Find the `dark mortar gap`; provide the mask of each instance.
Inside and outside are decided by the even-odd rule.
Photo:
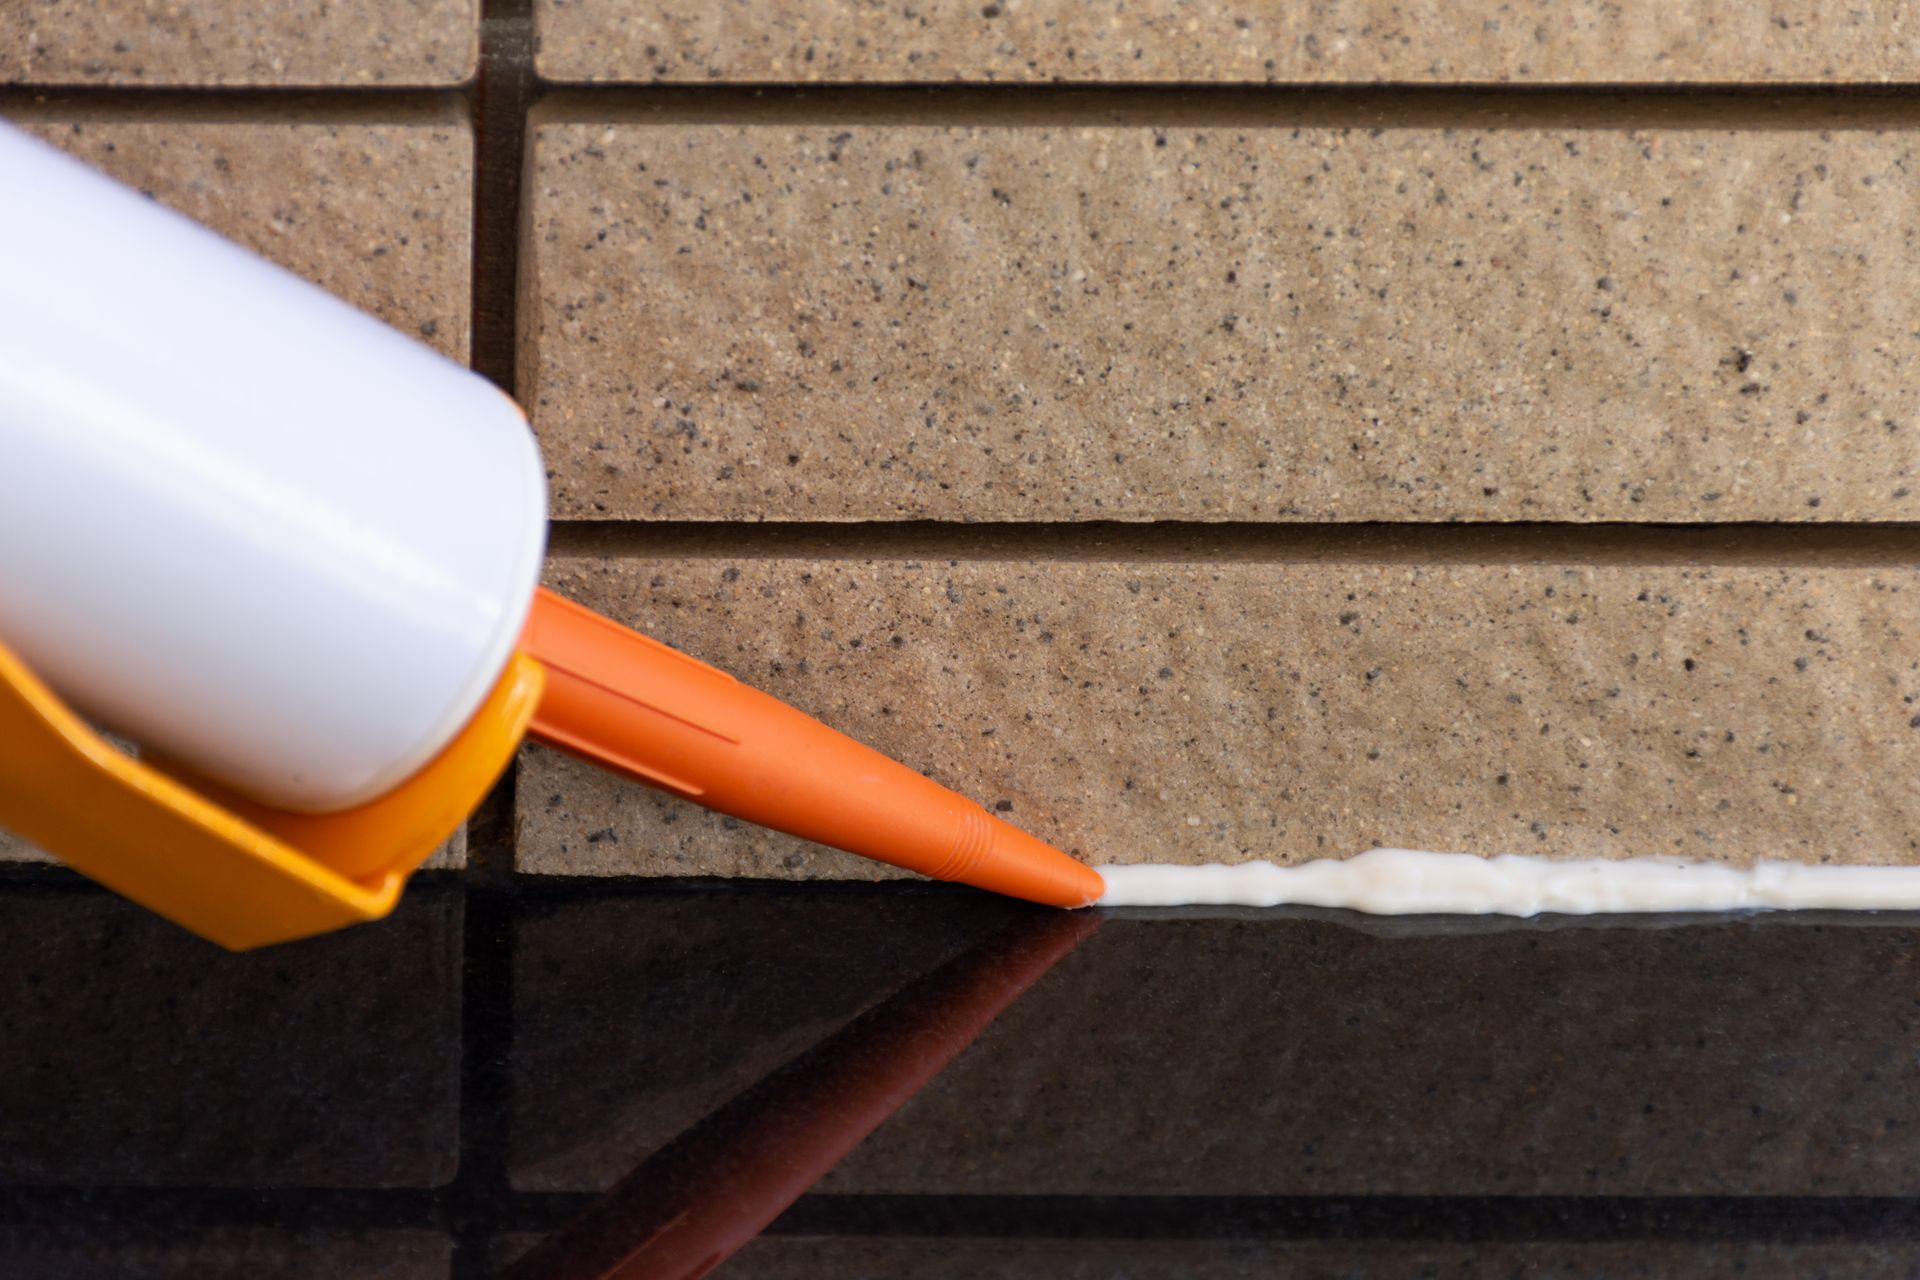
[[[41,120],[179,123],[295,123],[319,125],[364,124],[451,124],[463,118],[467,92],[463,86],[442,89],[347,89],[339,90],[234,88],[150,89],[111,87],[0,87],[0,115],[22,124]]]
[[[1608,129],[1829,129],[1910,128],[1920,121],[1920,102],[1907,86],[1582,86],[1381,85],[1071,85],[808,86],[731,84],[708,86],[557,87],[546,91],[535,122],[1058,126],[1269,127]]]
[[[559,521],[553,525],[549,551],[559,557],[1053,561],[1099,562],[1464,565],[1527,564],[1862,568],[1920,568],[1920,523],[1761,524],[1367,523],[1340,524],[1044,522],[962,524],[925,521],[846,523],[611,522]]]

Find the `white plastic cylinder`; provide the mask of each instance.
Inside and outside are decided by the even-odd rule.
[[[545,544],[545,472],[522,414],[497,388],[452,361],[18,130],[0,123],[0,638],[61,695],[104,725],[271,805],[308,812],[344,809],[390,789],[432,758],[472,716],[505,666],[529,608]]]

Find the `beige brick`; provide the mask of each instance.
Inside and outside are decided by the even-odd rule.
[[[998,1195],[1692,1195],[1906,1195],[1920,1143],[1907,1101],[1920,1069],[1907,1047],[1920,1027],[1912,992],[1919,965],[1912,922],[1812,923],[1800,918],[1560,925],[1396,920],[1375,929],[1285,912],[1209,918],[1190,909],[1171,919],[1110,918],[815,1186],[821,1194]]]
[[[224,112],[203,116],[133,118],[124,114],[50,107],[11,113],[19,124],[88,162],[454,357],[464,361],[468,349],[473,143],[464,115],[451,106],[409,113],[403,122],[315,119],[289,115],[251,119]]]
[[[0,8],[0,83],[58,85],[354,86],[448,85],[467,81],[477,66],[478,0],[295,0],[291,3],[254,4],[239,0],[199,0],[169,5],[150,0],[11,0]]]
[[[450,1273],[451,1241],[442,1235],[420,1230],[338,1230],[239,1228],[194,1229],[144,1233],[118,1229],[108,1223],[91,1222],[81,1229],[0,1226],[0,1269],[19,1276],[81,1277],[138,1276],[142,1280],[253,1280],[269,1274],[279,1280],[333,1280],[341,1275],[381,1280],[443,1280]]]
[[[1376,122],[1368,108],[1280,109],[1241,123],[1197,124],[1176,105],[1116,124],[1062,125],[985,107],[989,124],[917,124],[912,104],[832,123],[549,120],[536,128],[521,386],[548,451],[558,515],[575,518],[1066,520],[1529,520],[1622,521],[1913,519],[1920,508],[1920,429],[1909,409],[1920,371],[1920,241],[1912,232],[1916,134],[1828,106],[1747,107],[1740,127],[1685,103],[1554,127],[1517,123],[1499,105],[1439,118],[1419,104]]]
[[[1698,544],[1664,533],[1611,564],[1529,556],[1510,543],[1479,550],[1426,533],[1378,549],[1376,561],[1143,560],[911,559],[559,558],[548,575],[557,588],[740,676],[933,775],[1091,862],[1298,860],[1385,845],[1470,852],[1902,863],[1920,861],[1920,816],[1911,781],[1920,762],[1920,577],[1896,551],[1850,564],[1773,563],[1687,563]],[[519,858],[534,872],[866,877],[886,869],[737,823],[537,750],[520,771]]]
[[[1850,82],[1910,79],[1920,55],[1920,14],[1910,2],[1833,7],[1806,0],[1761,6],[1730,0],[1535,3],[1524,0],[1334,0],[1330,3],[1235,4],[1220,0],[913,0],[786,0],[748,5],[678,0],[535,0],[541,74],[569,81],[947,81],[1572,83],[1778,81]]]
[[[1013,1280],[1100,1280],[1120,1274],[1138,1280],[1211,1280],[1280,1275],[1296,1280],[1347,1280],[1360,1275],[1397,1280],[1477,1280],[1488,1275],[1549,1276],[1556,1280],[1611,1280],[1624,1276],[1685,1275],[1707,1280],[1765,1274],[1843,1276],[1856,1280],[1894,1280],[1911,1275],[1920,1262],[1920,1253],[1905,1245],[1670,1243],[1430,1243],[1386,1241],[1048,1240],[958,1240],[950,1238],[829,1238],[766,1235],[755,1240],[725,1265],[727,1280],[809,1280],[822,1275],[912,1276],[920,1280],[969,1280],[986,1274]]]

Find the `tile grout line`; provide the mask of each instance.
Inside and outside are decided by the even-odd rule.
[[[52,87],[0,86],[0,115],[23,120],[43,116],[100,120],[135,120],[165,123],[216,122],[262,122],[331,125],[352,124],[437,123],[469,97],[469,87],[345,89]]]
[[[1190,1241],[1202,1239],[1497,1242],[1502,1243],[1644,1241],[1806,1243],[1908,1242],[1920,1235],[1920,1200],[1900,1195],[1567,1195],[1522,1193],[1470,1195],[961,1195],[811,1194],[802,1198],[768,1228],[768,1234],[791,1236]]]
[[[1227,84],[729,83],[579,84],[544,82],[540,119],[563,123],[648,123],[962,125],[1045,126],[1096,124],[1235,127],[1444,127],[1612,129],[1784,129],[1910,127],[1920,118],[1920,85],[1545,85],[1325,83]]]
[[[1733,1243],[1904,1243],[1920,1238],[1920,1199],[1897,1195],[1472,1194],[1278,1195],[808,1193],[765,1229],[768,1236],[855,1239],[1081,1240],[1187,1242],[1202,1240],[1533,1243],[1582,1243],[1659,1241]],[[544,1232],[562,1228],[598,1204],[599,1192],[522,1192],[509,1199],[503,1231]]]
[[[1765,523],[1353,522],[1064,521],[1036,522],[851,521],[847,522],[605,521],[555,520],[548,550],[555,557],[685,559],[953,560],[1219,564],[1233,563],[1406,565],[1543,564],[1697,567],[1911,567],[1920,564],[1920,522]]]
[[[511,763],[469,821],[462,938],[460,1095],[457,1172],[441,1196],[453,1242],[451,1280],[478,1280],[493,1273],[492,1256],[503,1206],[510,1195],[508,1138],[513,1005],[511,903],[500,891],[513,875],[515,764]],[[479,70],[469,99],[475,147],[471,253],[471,367],[510,394],[514,391],[520,198],[527,110],[533,94],[531,0],[481,0]]]
[[[1894,1194],[1778,1195],[1677,1194],[1095,1194],[808,1193],[766,1229],[767,1236],[848,1238],[1191,1241],[1204,1239],[1500,1242],[1699,1241],[1725,1243],[1908,1243],[1920,1238],[1920,1198]],[[105,1211],[121,1226],[300,1227],[322,1230],[431,1230],[438,1219],[432,1195],[405,1188],[288,1187],[267,1189],[11,1184],[0,1186],[0,1224],[31,1225],[66,1220],[95,1221]],[[519,1191],[499,1198],[490,1233],[546,1233],[567,1226],[602,1201],[604,1191]]]
[[[559,122],[972,124],[1009,126],[1079,124],[1282,127],[1439,127],[1629,129],[1645,127],[1773,129],[1913,127],[1920,122],[1920,84],[1617,84],[1557,85],[1334,83],[752,83],[568,83],[539,81],[531,69],[531,13],[504,17],[491,11],[483,21],[482,76],[514,61],[522,110],[539,98],[542,117]],[[318,118],[323,122],[390,122],[430,114],[476,93],[475,83],[438,86],[169,86],[0,84],[0,114],[70,113],[168,119]],[[504,0],[504,8],[530,8],[518,0]]]

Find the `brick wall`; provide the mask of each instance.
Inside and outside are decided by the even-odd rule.
[[[292,3],[0,2],[0,112],[516,389],[530,409],[553,475],[553,584],[827,717],[1093,861],[1297,859],[1392,843],[1486,852],[1912,861],[1920,703],[1915,147],[1920,4],[1144,0],[336,0]],[[1521,1270],[1913,1273],[1913,1249],[1875,1199],[1908,1192],[1912,954],[1897,925],[1421,932],[1421,928],[1118,919],[822,1184],[827,1194],[733,1263],[737,1274],[1238,1274],[1284,1267],[1468,1271],[1488,1256]],[[683,893],[612,876],[881,877],[888,869],[755,831],[532,750],[387,923],[237,959],[45,867],[0,873],[0,1271],[479,1277],[753,1081],[1000,927],[1002,907],[971,894]],[[1335,1239],[1190,1241],[1177,1223],[1100,1220],[1115,1241],[1001,1240],[1001,1224],[921,1229],[956,1191],[1015,1207],[1040,1189],[1097,1216],[1101,1197],[1410,1195],[1580,1201],[1587,1216],[1465,1245],[1340,1217]],[[1243,1125],[1160,1160],[1166,1123],[1221,1096],[1252,1099]],[[1291,1115],[1254,1054],[1194,1051],[1284,1037]],[[1125,1057],[1179,1062],[1177,1096],[1134,1088]],[[873,1198],[894,1207],[853,1232],[834,1216]]]
[[[1146,3],[595,0],[351,0],[312,11],[53,2],[0,10],[0,112],[514,387],[546,448],[557,520],[549,582],[865,737],[1091,861],[1300,859],[1392,844],[1490,852],[1912,861],[1920,743],[1920,438],[1914,99],[1880,87],[1916,79],[1920,7],[1729,3]],[[868,878],[890,870],[743,827],[530,748],[495,808],[494,872]]]

